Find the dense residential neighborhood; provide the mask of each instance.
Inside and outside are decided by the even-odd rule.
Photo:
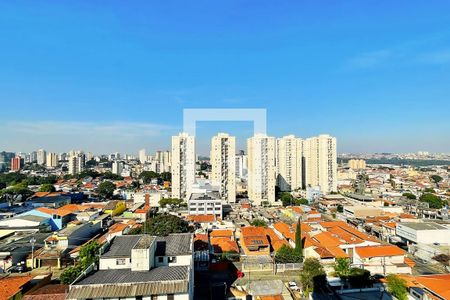
[[[310,155],[303,140],[290,136],[278,140],[273,161],[265,161],[267,176],[275,169],[273,186],[256,186],[258,173],[252,175],[254,183],[248,180],[250,159],[258,159],[242,151],[237,154],[229,135],[221,134],[211,142],[221,150],[214,160],[203,159],[186,165],[185,159],[194,154],[173,155],[180,151],[195,151],[179,146],[188,135],[181,135],[174,139],[172,151],[159,151],[154,155],[146,155],[142,149],[137,157],[116,153],[106,156],[99,156],[79,151],[57,155],[57,164],[51,167],[45,162],[55,155],[45,155],[40,165],[33,154],[16,153],[0,177],[3,186],[0,223],[1,287],[7,299],[33,299],[40,296],[55,299],[157,299],[242,299],[250,295],[258,299],[269,297],[295,299],[324,295],[340,297],[368,293],[384,299],[391,283],[397,280],[411,299],[446,299],[450,291],[433,282],[450,283],[449,273],[450,229],[447,209],[450,196],[449,165],[424,167],[366,164],[364,160],[356,159],[338,164],[327,159],[310,161],[305,155]],[[329,165],[334,170],[327,174],[316,173],[319,179],[315,184],[305,182],[312,163]],[[82,157],[79,172],[71,173],[67,165],[71,156]],[[321,176],[334,179],[334,183],[323,181],[327,186],[325,192],[321,188]],[[252,183],[255,190],[267,189],[250,196],[246,193]],[[185,195],[182,199],[174,197],[173,180],[178,184],[177,195]],[[183,172],[171,173],[173,164],[178,164]],[[194,182],[187,186],[186,172],[190,172]],[[229,186],[229,175],[236,179],[230,184],[240,185],[239,189]],[[297,165],[282,164],[284,160],[299,161]],[[238,163],[229,165],[225,162],[231,160]],[[301,168],[301,161],[310,167]],[[254,152],[252,139],[249,150]]]

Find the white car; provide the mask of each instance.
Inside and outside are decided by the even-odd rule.
[[[288,282],[288,285],[291,290],[296,291],[300,290],[300,289],[295,282]]]

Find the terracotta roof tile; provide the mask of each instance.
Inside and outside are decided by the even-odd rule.
[[[21,291],[22,287],[30,281],[31,281],[33,277],[29,275],[25,276],[20,276],[8,277],[0,279],[0,300],[7,300],[9,299]]]
[[[405,251],[398,247],[393,245],[378,245],[376,246],[357,247],[355,250],[358,255],[362,258],[380,257],[395,256],[405,255]]]

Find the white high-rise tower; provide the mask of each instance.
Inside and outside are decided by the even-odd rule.
[[[181,133],[177,136],[172,136],[172,161],[171,165],[172,177],[172,197],[180,199],[188,200],[190,196],[192,187],[195,181],[195,165],[196,159],[195,150],[195,136],[190,136],[186,133]]]
[[[291,191],[302,188],[302,165],[303,143],[301,139],[297,138],[293,135],[290,135],[277,139],[277,153],[276,157],[277,173],[277,184],[281,191]]]
[[[337,161],[336,138],[326,135],[321,135],[319,136],[306,139],[303,144],[303,149],[305,160],[305,164],[304,168],[305,172],[305,186],[319,186],[323,193],[337,192]]]
[[[224,133],[220,133],[212,138],[211,143],[210,161],[212,166],[211,179],[213,185],[218,185],[221,197],[229,203],[234,203],[236,200],[236,191],[235,172],[236,168],[235,163],[236,163],[235,158],[236,144],[235,137]]]
[[[275,138],[262,134],[258,134],[247,140],[248,164],[248,195],[250,200],[254,201],[255,204],[261,204],[262,202],[266,202],[273,204],[275,200],[276,170],[275,163]]]

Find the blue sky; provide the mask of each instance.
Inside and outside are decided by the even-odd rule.
[[[182,129],[182,112],[184,108],[267,108],[269,134],[280,136],[292,133],[304,138],[326,132],[338,138],[338,152],[409,152],[421,150],[450,153],[450,3],[446,1],[230,1],[17,1],[0,1],[0,150],[25,151],[41,148],[56,151],[82,149],[97,152],[134,152],[143,147],[150,151],[169,148],[170,136]],[[238,135],[239,146],[244,148],[245,138],[252,133],[252,125],[246,121],[234,124],[204,122],[198,128],[199,153],[206,153],[211,135],[219,130]]]

